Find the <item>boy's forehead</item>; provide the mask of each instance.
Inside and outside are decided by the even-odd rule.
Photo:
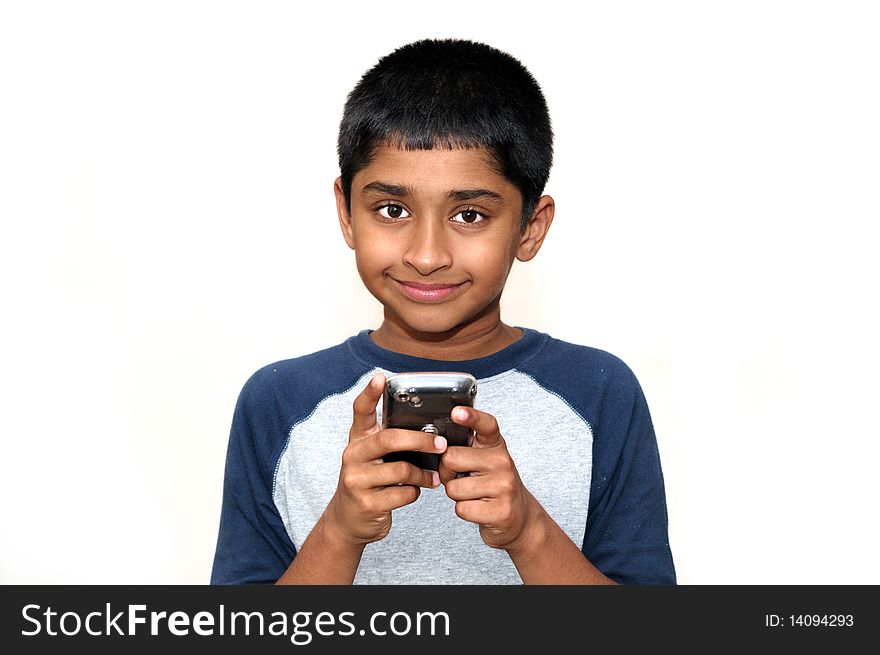
[[[382,146],[377,148],[370,164],[357,173],[355,187],[358,192],[369,193],[377,191],[384,185],[398,185],[417,193],[424,192],[429,194],[439,190],[480,188],[501,196],[499,200],[509,195],[518,193],[516,188],[507,180],[493,169],[489,152],[480,148],[467,148],[423,150],[409,150]]]

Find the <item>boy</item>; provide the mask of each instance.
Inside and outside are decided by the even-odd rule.
[[[552,133],[545,100],[537,83],[518,60],[489,46],[465,40],[422,40],[399,48],[366,73],[347,98],[337,148],[341,172],[334,185],[340,226],[365,286],[385,308],[380,328],[362,331],[335,347],[263,367],[247,381],[236,404],[227,457],[222,513],[212,583],[549,584],[676,583],[668,539],[664,485],[652,422],[637,379],[622,361],[603,351],[564,342],[529,328],[505,325],[500,318],[500,296],[514,259],[527,262],[537,254],[554,216],[554,200],[543,192],[552,161]],[[379,404],[387,374],[410,371],[464,371],[479,380],[475,408],[456,408],[452,420],[475,430],[471,447],[448,447],[444,439],[424,432],[380,428]],[[388,453],[407,450],[441,454],[439,473],[381,459]]]

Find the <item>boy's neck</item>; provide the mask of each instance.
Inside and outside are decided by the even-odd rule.
[[[419,332],[400,325],[386,316],[381,326],[368,334],[370,338],[376,345],[391,351],[415,357],[452,361],[477,359],[491,355],[514,343],[523,336],[523,330],[503,324],[499,318],[492,322],[480,325],[476,324],[442,333]]]

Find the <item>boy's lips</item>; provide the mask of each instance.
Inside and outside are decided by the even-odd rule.
[[[437,283],[429,284],[412,281],[402,281],[392,278],[401,288],[405,295],[411,299],[423,302],[433,302],[445,299],[466,283]]]

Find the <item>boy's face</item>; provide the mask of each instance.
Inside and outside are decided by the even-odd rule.
[[[445,332],[476,321],[498,319],[499,299],[515,257],[525,262],[537,253],[553,215],[553,199],[543,195],[528,229],[520,234],[519,227],[522,198],[517,188],[490,168],[485,151],[474,149],[408,151],[385,147],[379,149],[371,164],[354,176],[351,193],[351,216],[347,213],[340,177],[334,184],[340,223],[346,243],[355,250],[357,268],[366,287],[385,307],[385,315],[415,331],[433,333]],[[405,283],[456,285],[450,290],[419,291]]]

